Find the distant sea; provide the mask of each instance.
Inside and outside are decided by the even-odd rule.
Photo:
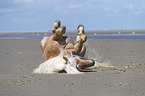
[[[131,33],[86,33],[88,41],[89,40],[145,40],[145,33],[137,33],[133,32]],[[41,40],[43,37],[48,36],[52,36],[52,34],[40,33],[10,33],[4,34],[6,33],[0,33],[0,39],[24,39],[37,40]],[[71,33],[70,34],[66,34],[64,35],[71,37],[74,41],[77,35],[77,33]]]

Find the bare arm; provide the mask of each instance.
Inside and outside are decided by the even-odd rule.
[[[86,38],[85,36],[85,38],[81,38],[79,42],[74,45],[72,43],[68,43],[65,47],[65,52],[67,53],[71,53],[71,52],[76,55],[78,55],[80,52],[83,46],[84,41],[85,43]]]

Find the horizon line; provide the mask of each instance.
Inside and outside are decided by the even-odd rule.
[[[131,29],[125,30],[121,29],[123,30],[92,30],[88,31],[90,30],[84,32],[87,33],[110,33],[123,32],[123,33],[126,32],[136,32],[134,31],[140,32],[144,32],[145,34],[145,29]],[[49,30],[47,31],[0,31],[1,35],[3,33],[53,33]],[[72,31],[68,30],[65,32],[68,32],[73,33],[78,31],[76,30],[77,31]]]

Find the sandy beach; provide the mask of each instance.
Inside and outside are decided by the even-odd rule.
[[[0,96],[144,96],[145,94],[145,41],[137,40],[89,40],[86,42],[87,48],[87,56],[89,57],[96,58],[98,62],[110,61],[110,65],[116,67],[112,68],[101,68],[93,69],[97,72],[87,72],[83,74],[72,75],[66,74],[38,74],[32,74],[33,70],[38,67],[41,62],[42,64],[42,54],[40,44],[40,40],[0,40]]]

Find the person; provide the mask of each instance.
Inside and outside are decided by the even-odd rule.
[[[56,28],[53,35],[48,38],[50,39],[47,39],[44,45],[45,47],[43,49],[43,57],[42,55],[43,62],[44,62],[59,55],[60,53],[60,49],[63,49],[64,50],[64,54],[69,54],[73,53],[71,54],[76,55],[80,54],[81,49],[82,51],[83,44],[86,40],[86,36],[81,36],[80,40],[75,44],[71,38],[64,35],[66,30],[66,26],[65,25],[61,25],[63,26]],[[77,65],[78,66],[76,66],[79,71],[81,71],[87,67],[90,67],[94,65],[95,63],[95,61],[93,59],[87,60],[79,58],[75,58]],[[67,58],[63,58],[66,60],[67,62]]]
[[[84,27],[81,23],[80,26],[79,24],[77,28],[78,32],[78,36],[76,38],[75,44],[76,42],[76,44],[79,43],[79,42],[81,38],[85,38],[85,41],[84,42],[87,40],[87,37],[84,31]],[[85,44],[83,43],[81,51],[78,53],[79,56],[84,57],[86,52],[86,48]]]

